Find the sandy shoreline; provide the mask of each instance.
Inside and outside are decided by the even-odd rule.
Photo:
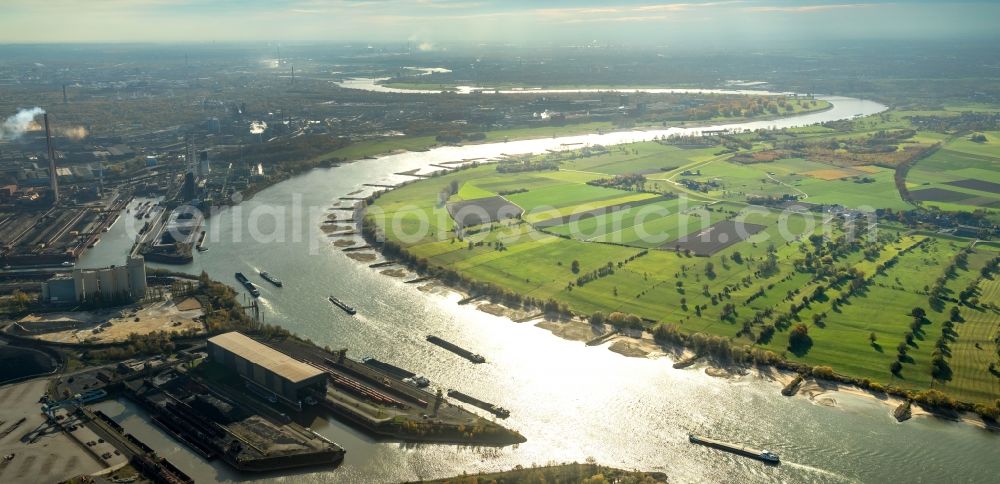
[[[348,255],[346,256],[357,261],[366,263],[375,261],[377,259],[377,255],[370,253],[351,252],[346,254]]]
[[[868,399],[882,403],[888,408],[890,413],[905,402],[904,398],[884,393],[873,392],[854,386],[826,380],[818,380],[811,378],[805,378],[796,395],[805,397],[816,404],[831,407],[839,407],[836,396],[843,393]],[[955,418],[935,413],[924,408],[915,402],[910,408],[912,418],[923,417],[930,417],[970,424],[984,429],[997,430],[996,425],[989,425],[977,415],[969,413],[961,413]],[[775,382],[784,387],[794,380],[798,374],[794,372],[781,370],[773,368],[755,368],[754,376]]]

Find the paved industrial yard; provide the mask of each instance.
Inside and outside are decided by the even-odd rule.
[[[47,379],[37,379],[21,383],[0,387],[0,450],[0,456],[15,454],[10,461],[0,463],[0,483],[26,483],[57,482],[77,475],[94,473],[104,468],[94,455],[90,454],[69,436],[56,427],[49,424],[40,410],[39,398],[44,393],[47,383]],[[22,418],[26,419],[17,425]]]
[[[195,298],[188,298],[178,302],[170,299],[145,305],[140,308],[133,306],[122,309],[99,311],[33,314],[25,317],[18,321],[23,328],[37,337],[46,341],[70,343],[108,343],[126,340],[130,334],[135,333],[142,335],[158,331],[175,332],[182,333],[192,329],[200,332],[204,332],[204,325],[198,320],[203,314],[201,306]]]

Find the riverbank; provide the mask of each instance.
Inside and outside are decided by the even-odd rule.
[[[820,113],[833,109],[834,105],[827,100],[817,99],[817,107],[779,114],[733,117],[718,117],[700,120],[683,120],[644,124],[628,127],[620,126],[610,121],[596,121],[574,124],[512,128],[483,132],[487,136],[480,140],[465,140],[460,143],[440,143],[433,135],[397,136],[357,141],[318,156],[299,162],[299,169],[283,169],[279,175],[267,180],[254,184],[252,188],[242,193],[242,200],[249,200],[257,193],[280,182],[317,168],[331,167],[360,160],[410,152],[418,152],[446,146],[469,146],[503,142],[519,141],[590,134],[595,132],[608,134],[641,131],[662,130],[665,122],[674,127],[687,128],[704,126],[717,123],[736,124],[777,120],[790,117]],[[783,94],[749,90],[745,91],[731,91],[730,95],[742,96],[761,95],[779,95]],[[691,89],[679,94],[702,94],[702,90]],[[607,92],[625,90],[621,88],[608,87]],[[411,94],[423,94],[418,90],[413,90]],[[532,89],[524,89],[523,93],[531,93]],[[350,87],[365,90],[365,87]],[[721,91],[713,94],[724,95]],[[651,86],[649,90],[658,90]]]
[[[541,328],[562,339],[586,343],[605,337],[601,344],[607,344],[608,350],[629,358],[666,359],[672,362],[685,361],[695,358],[696,354],[692,349],[681,346],[657,342],[649,332],[625,330],[618,334],[609,334],[612,329],[604,325],[593,325],[577,316],[556,321],[545,319],[535,322],[534,326]],[[807,378],[799,385],[797,392],[816,404],[829,407],[837,407],[836,394],[848,394],[881,402],[891,409],[896,409],[908,399],[881,392],[871,391],[852,385],[825,379]],[[711,377],[728,379],[738,379],[748,375],[773,382],[779,392],[796,378],[798,373],[771,366],[722,365],[708,357],[706,364],[695,366]],[[974,413],[927,409],[914,403],[910,414],[915,417],[928,416],[969,424],[983,429],[1000,430],[1000,426],[987,422]],[[476,308],[480,310],[515,323],[521,322],[522,318],[531,315],[532,311],[525,309],[513,309],[505,305],[483,300]],[[461,288],[434,278],[417,288],[424,292],[445,295],[450,292],[459,295],[462,300],[474,299],[474,295]],[[392,260],[378,250],[378,244],[372,248],[388,261]]]
[[[573,315],[571,310],[582,306],[590,310],[618,311],[626,312],[622,305],[632,304],[644,308],[646,312],[635,315],[649,324],[658,320],[669,321],[664,315],[674,313],[680,320],[673,329],[676,338],[669,338],[670,334],[657,335],[702,350],[708,348],[713,351],[717,348],[724,361],[731,358],[741,362],[753,361],[782,368],[811,370],[811,366],[779,354],[785,345],[780,340],[776,346],[755,345],[752,338],[734,343],[731,334],[714,335],[700,333],[705,326],[714,322],[714,315],[703,317],[701,313],[710,306],[702,304],[696,317],[706,319],[703,325],[687,322],[695,318],[686,307],[682,311],[674,308],[685,306],[683,296],[678,304],[656,303],[665,306],[666,311],[648,311],[650,303],[643,299],[640,304],[608,297],[610,291],[598,294],[588,289],[577,289],[592,280],[576,283],[570,278],[568,288],[552,284],[544,285],[534,293],[547,294],[551,299],[542,301],[522,291],[525,281],[536,287],[539,280],[550,281],[566,277],[561,268],[568,260],[554,261],[550,258],[534,258],[530,256],[507,264],[497,262],[507,255],[486,254],[489,250],[488,243],[498,243],[487,236],[484,243],[469,244],[469,251],[462,250],[466,246],[459,244],[456,249],[446,250],[450,256],[437,259],[433,262],[420,258],[422,254],[442,254],[443,247],[419,246],[412,250],[399,244],[391,237],[379,247],[383,229],[375,219],[365,219],[361,232],[368,244],[376,246],[388,257],[396,257],[406,262],[414,269],[419,269],[418,276],[435,275],[456,287],[467,288],[479,294],[488,294],[515,306],[526,305],[532,308],[546,307],[546,311],[557,312],[566,317]],[[619,261],[618,268],[631,263],[629,271],[617,271],[626,275],[617,278],[615,290],[627,286],[637,301],[646,294],[647,290],[640,291],[637,287],[653,290],[662,282],[641,277],[637,278],[634,274],[653,274],[653,270],[663,270],[663,264],[677,262],[667,254],[653,251],[647,256],[633,263],[639,256],[646,256],[648,252],[627,253],[620,249],[591,244],[581,245],[580,254],[572,254],[585,264],[594,262],[587,259],[593,254],[603,260]],[[633,340],[612,341],[610,347],[614,351],[631,357],[646,357],[660,349],[650,336],[646,342],[641,336]],[[384,199],[388,207],[395,207],[401,203],[414,203],[411,195],[420,193],[419,189],[402,193],[403,188],[374,194],[366,200],[368,204],[382,204]],[[537,245],[514,246],[518,241],[503,240],[504,250],[510,249],[513,258],[532,251],[568,254],[570,249],[566,247],[552,248],[563,241],[557,241],[542,251]],[[932,402],[939,393],[886,386],[886,392],[925,402]],[[846,383],[853,383],[867,388],[870,381],[875,392],[883,385],[876,378],[864,379],[857,375],[837,375],[830,370],[830,379]],[[457,174],[451,177],[452,182],[467,183],[477,187],[474,182],[475,177],[492,176],[492,171],[483,166],[475,175]],[[597,332],[580,328],[579,334],[587,336],[588,340],[601,335]],[[530,266],[539,270],[515,274],[511,268]],[[710,291],[707,289],[701,293],[687,292],[686,298],[697,298]],[[943,406],[956,406],[955,402],[938,399]],[[958,402],[956,408],[971,408],[971,404]],[[713,287],[712,292],[733,289],[730,287]],[[689,271],[680,266],[674,278],[681,278],[678,274]],[[435,183],[443,186],[447,184],[449,174],[444,179]],[[719,370],[712,370],[713,375],[729,375]],[[491,308],[491,314],[500,314],[495,308]],[[566,330],[564,337],[569,336],[572,330]],[[752,247],[762,253],[763,247]],[[655,260],[658,264],[651,263],[646,260]],[[586,300],[581,299],[581,294],[586,295]],[[485,251],[477,249],[485,245]],[[786,282],[786,278],[774,284]],[[385,193],[393,194],[382,198]],[[438,265],[436,260],[444,260]],[[581,313],[577,311],[575,315],[579,317]],[[679,288],[678,293],[685,295]],[[553,268],[552,262],[557,262]]]
[[[842,394],[855,396],[878,402],[886,406],[891,414],[897,408],[907,403],[907,399],[881,392],[870,391],[853,385],[848,385],[829,380],[806,377],[799,386],[796,395],[801,395],[815,404],[830,407],[840,407],[835,396]],[[926,408],[916,403],[911,403],[910,410],[910,417],[930,417],[972,425],[987,430],[1000,431],[1000,425],[987,422],[974,413],[964,412],[951,412],[947,413]],[[755,371],[754,376],[772,381],[784,387],[792,383],[799,374],[795,372],[772,368],[759,368]]]
[[[668,482],[666,474],[659,472],[652,472],[630,471],[588,463],[584,464],[572,463],[525,468],[517,468],[507,471],[474,474],[438,479],[415,481],[420,483],[461,484],[472,484],[484,482],[501,483],[530,482],[548,482],[559,483],[582,482],[622,482],[661,483]]]

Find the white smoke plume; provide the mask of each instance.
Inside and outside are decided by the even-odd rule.
[[[87,137],[89,134],[88,130],[82,126],[72,126],[74,127],[56,128],[55,132],[59,135],[61,135],[75,141],[79,141]]]
[[[33,129],[37,129],[38,125],[34,120],[34,118],[45,113],[43,109],[39,107],[35,107],[30,109],[21,109],[15,114],[7,118],[0,126],[0,140],[10,140],[17,139],[25,132]]]
[[[35,107],[30,109],[21,109],[15,114],[7,118],[0,126],[0,140],[15,140],[25,133],[31,131],[39,131],[44,129],[43,124],[36,118],[46,112],[40,107]],[[90,133],[85,126],[71,126],[69,127],[52,127],[53,135],[66,137],[75,141],[79,141],[87,137]]]
[[[268,126],[266,122],[262,121],[253,121],[250,125],[250,134],[261,134],[266,130]]]

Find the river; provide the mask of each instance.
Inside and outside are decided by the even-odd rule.
[[[676,371],[666,359],[628,358],[599,347],[563,340],[544,330],[455,304],[460,296],[446,292],[426,293],[350,259],[317,229],[337,198],[364,189],[363,183],[393,184],[409,178],[395,173],[448,161],[571,148],[577,143],[614,144],[645,140],[666,134],[699,132],[677,129],[622,132],[438,148],[429,151],[397,154],[309,172],[261,191],[254,198],[212,217],[207,223],[209,252],[196,254],[194,263],[170,269],[201,273],[235,286],[233,272],[242,271],[258,282],[257,270],[268,270],[286,282],[280,290],[260,280],[266,322],[278,324],[321,345],[349,348],[351,357],[373,355],[428,376],[438,386],[458,389],[510,409],[512,415],[502,423],[525,434],[526,444],[501,448],[377,442],[334,420],[317,419],[312,428],[347,448],[345,464],[335,470],[298,474],[293,477],[260,476],[265,479],[308,482],[391,482],[593,458],[605,465],[667,472],[673,482],[994,482],[1000,448],[998,436],[969,425],[919,417],[899,425],[891,416],[889,407],[872,399],[846,394],[834,394],[835,406],[819,405],[803,397],[784,398],[775,383],[752,377],[721,379],[708,376],[700,366]],[[208,464],[149,425],[128,402],[104,402],[100,406],[198,480],[226,480],[239,477],[218,464]],[[787,118],[712,127],[746,129],[796,126],[877,113],[887,109],[878,103],[841,97],[820,97],[834,103],[831,110]],[[766,448],[781,454],[783,465],[774,467],[687,443],[688,430]],[[135,218],[125,215],[78,264],[83,267],[123,263]],[[487,364],[474,365],[424,342],[424,336],[433,332],[487,357]],[[358,308],[358,316],[351,318],[325,300],[330,293]]]

